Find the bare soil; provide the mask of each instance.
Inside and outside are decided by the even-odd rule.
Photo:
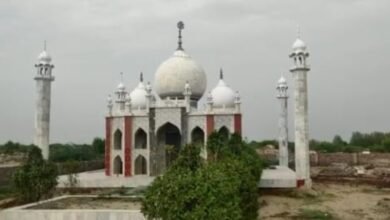
[[[336,184],[332,183],[314,183],[313,190],[307,191],[300,190],[294,191],[287,191],[282,193],[262,195],[259,200],[261,207],[259,211],[260,215],[259,219],[330,219],[353,220],[359,219],[364,220],[390,220],[390,189],[381,189],[371,185]]]

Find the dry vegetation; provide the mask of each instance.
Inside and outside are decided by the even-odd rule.
[[[313,185],[313,190],[309,191],[293,191],[270,195],[270,194],[260,196],[261,209],[260,207],[260,219],[271,219],[275,220],[280,219],[330,219],[353,220],[360,219],[365,220],[373,220],[390,219],[390,189],[381,189],[366,185],[334,184],[317,183]]]

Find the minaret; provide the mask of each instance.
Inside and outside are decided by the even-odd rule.
[[[121,71],[121,82],[118,84],[117,89],[115,93],[117,97],[115,102],[118,103],[118,107],[117,111],[121,113],[123,113],[125,109],[126,100],[127,96],[126,88],[123,82],[123,74]]]
[[[294,113],[295,135],[295,169],[297,177],[297,187],[303,186],[306,188],[311,188],[310,168],[309,153],[309,139],[308,116],[308,104],[307,81],[307,73],[310,69],[307,60],[309,54],[306,50],[306,44],[298,37],[292,47],[293,51],[290,55],[293,61],[293,66],[290,70],[293,76],[294,86],[294,100],[295,104]]]
[[[287,90],[288,88],[286,80],[283,76],[281,76],[276,87],[278,92],[277,97],[280,103],[280,110],[278,126],[279,132],[278,140],[279,146],[279,165],[282,166],[288,167],[288,113],[287,109],[288,97]]]
[[[39,54],[38,59],[38,64],[34,64],[37,70],[36,76],[33,78],[36,82],[36,102],[35,125],[35,131],[34,144],[39,147],[42,151],[43,158],[47,160],[49,157],[49,152],[50,120],[50,114],[51,92],[51,84],[54,80],[54,76],[52,76],[52,70],[54,67],[54,65],[50,64],[52,59],[46,50],[46,41],[44,44],[44,50]]]

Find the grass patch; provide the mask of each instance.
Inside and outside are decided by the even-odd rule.
[[[337,218],[332,214],[328,212],[319,210],[309,209],[300,209],[299,213],[296,215],[292,217],[292,219],[307,220],[336,220]]]

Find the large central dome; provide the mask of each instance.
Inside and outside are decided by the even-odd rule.
[[[203,95],[206,89],[207,84],[206,75],[202,67],[189,56],[184,50],[182,46],[182,37],[181,33],[184,28],[184,23],[180,21],[177,25],[179,33],[178,38],[178,48],[174,53],[172,57],[162,63],[158,68],[155,75],[155,86],[157,93],[162,100],[168,97],[172,99],[176,98],[181,99],[184,97],[183,93],[184,91],[185,85],[188,81],[191,89],[191,100],[199,100]]]
[[[197,63],[186,53],[182,50],[178,50],[174,52],[172,57],[162,63],[158,68],[156,72],[155,79],[155,87],[158,94],[163,100],[168,97],[173,98],[183,98],[184,88],[187,81],[190,85],[192,94],[191,99],[195,100],[199,100],[203,95],[206,89],[207,84],[206,75],[202,67]]]

